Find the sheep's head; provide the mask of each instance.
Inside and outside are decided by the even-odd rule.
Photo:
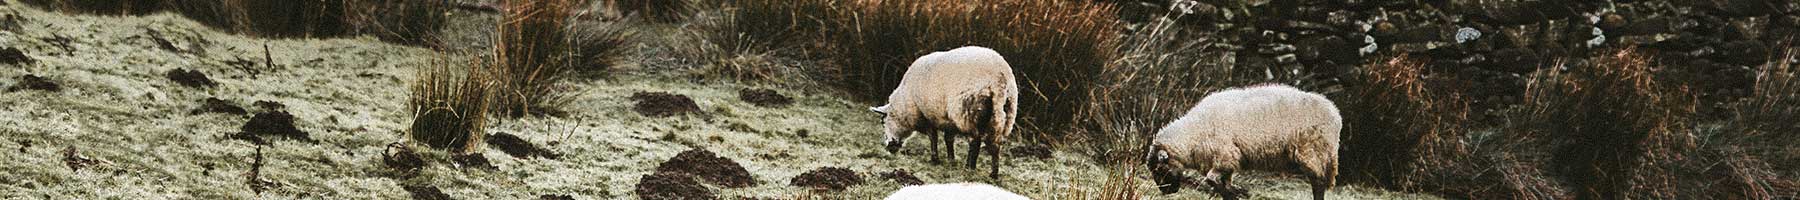
[[[911,131],[900,128],[900,124],[894,123],[889,119],[889,106],[887,105],[876,107],[869,107],[870,110],[879,114],[882,118],[884,122],[884,144],[885,150],[891,153],[896,153],[904,144],[904,139],[910,136]]]
[[[1157,145],[1151,145],[1145,160],[1146,165],[1152,173],[1152,177],[1158,188],[1163,194],[1171,194],[1179,191],[1182,183],[1181,175],[1173,171],[1174,167],[1170,166],[1171,162],[1168,153]]]

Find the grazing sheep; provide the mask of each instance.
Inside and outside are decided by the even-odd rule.
[[[1206,97],[1183,116],[1161,129],[1152,142],[1147,157],[1147,163],[1161,191],[1166,194],[1180,191],[1180,169],[1190,169],[1206,173],[1207,183],[1213,185],[1215,190],[1229,191],[1232,172],[1241,169],[1283,171],[1298,169],[1310,179],[1314,199],[1322,199],[1325,191],[1335,184],[1341,118],[1333,103],[1321,95],[1302,91],[1286,85],[1270,84],[1220,91]],[[1235,199],[1235,193],[1225,192],[1225,199]]]
[[[976,183],[955,183],[951,184],[939,184],[908,186],[896,191],[884,200],[1028,200],[1028,198],[991,185]]]
[[[938,131],[944,131],[943,137],[946,156],[954,160],[953,135],[967,135],[971,137],[968,161],[968,168],[976,168],[980,149],[985,146],[992,158],[991,178],[998,179],[1001,140],[1012,131],[1017,108],[1018,89],[1010,66],[1001,55],[990,49],[972,46],[932,53],[916,60],[910,65],[899,85],[891,94],[886,105],[869,109],[883,115],[885,123],[885,147],[890,153],[897,152],[914,131],[925,133],[931,138],[932,163],[939,163],[936,149],[939,136]]]

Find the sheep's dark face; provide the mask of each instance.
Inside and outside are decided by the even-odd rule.
[[[889,118],[888,106],[884,105],[879,107],[869,107],[870,110],[879,114],[884,122],[884,143],[883,143],[885,150],[891,153],[896,153],[904,144],[905,139],[910,136],[912,131],[903,129],[898,126],[898,124],[892,122]]]
[[[1181,186],[1181,175],[1174,172],[1169,162],[1169,158],[1166,152],[1158,148],[1153,147],[1146,159],[1146,165],[1152,173],[1152,177],[1158,188],[1164,194],[1170,194],[1178,192]]]

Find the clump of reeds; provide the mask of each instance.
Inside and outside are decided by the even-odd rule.
[[[482,64],[476,63],[465,66],[446,62],[420,68],[416,81],[411,84],[412,95],[407,103],[413,115],[413,123],[408,133],[410,138],[414,143],[437,149],[446,149],[463,153],[477,152],[483,144],[484,132],[490,106],[498,82],[496,74],[489,73],[491,69]]]
[[[1528,85],[1524,105],[1529,114],[1515,117],[1529,127],[1514,138],[1545,140],[1556,148],[1550,152],[1550,166],[1565,176],[1579,199],[1675,198],[1676,181],[1665,164],[1687,158],[1681,153],[1695,147],[1694,124],[1688,120],[1695,116],[1696,97],[1684,86],[1677,83],[1658,79],[1656,67],[1647,56],[1628,48],[1593,58],[1587,63],[1541,70]]]
[[[508,0],[503,2],[507,9],[498,25],[495,43],[494,63],[499,74],[505,74],[494,104],[496,111],[513,116],[523,116],[527,114],[543,114],[556,112],[555,108],[566,101],[565,89],[555,86],[560,81],[566,79],[575,68],[569,63],[570,49],[569,30],[565,28],[572,16],[570,7],[578,5],[575,0]]]
[[[1454,78],[1426,73],[1426,63],[1401,55],[1385,60],[1378,60],[1362,66],[1342,79],[1345,90],[1332,96],[1345,120],[1345,129],[1341,135],[1342,149],[1339,153],[1345,180],[1367,182],[1399,188],[1416,188],[1438,184],[1432,182],[1447,166],[1461,165],[1468,153],[1460,141],[1471,127],[1469,119],[1470,106],[1461,93],[1465,86]]]

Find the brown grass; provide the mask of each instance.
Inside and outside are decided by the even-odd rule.
[[[422,67],[419,71],[418,78],[411,85],[412,94],[408,103],[414,117],[414,121],[408,133],[414,143],[437,149],[447,149],[462,153],[478,152],[483,143],[484,132],[491,100],[498,78],[489,73],[490,69],[479,63],[473,63],[465,66],[446,62],[435,65]]]
[[[695,12],[696,8],[689,0],[614,0],[614,5],[623,13],[632,15],[638,18],[653,22],[666,23],[678,22],[687,18]]]
[[[587,22],[578,22],[570,31],[572,43],[570,47],[572,55],[570,64],[573,72],[581,74],[590,75],[601,75],[620,64],[625,58],[629,42],[636,37],[637,33],[625,27],[615,23]]]
[[[1469,128],[1469,101],[1462,99],[1462,84],[1454,78],[1428,75],[1424,62],[1402,55],[1390,59],[1374,61],[1345,76],[1343,82],[1345,90],[1332,96],[1345,120],[1345,129],[1341,135],[1342,149],[1339,153],[1345,181],[1364,182],[1399,188],[1416,188],[1433,185],[1429,180],[1439,176],[1443,166],[1458,165],[1468,152],[1459,141]]]
[[[164,0],[21,0],[22,3],[52,10],[67,12],[91,14],[106,15],[137,15],[153,13],[161,10]]]
[[[494,61],[499,74],[505,74],[498,98],[493,105],[496,111],[516,117],[532,114],[545,114],[554,112],[566,100],[565,89],[555,86],[559,81],[565,79],[575,68],[568,62],[570,46],[568,30],[564,28],[572,14],[568,8],[578,4],[573,0],[509,0],[504,2],[507,8],[497,28]]]
[[[277,38],[306,37],[335,37],[356,34],[372,34],[387,41],[408,44],[430,44],[445,20],[443,14],[448,9],[438,0],[284,0],[280,1],[258,0],[63,0],[59,1],[39,0],[25,0],[24,3],[47,9],[65,12],[110,15],[122,14],[137,15],[166,11],[172,11],[209,26],[243,34]]]
[[[1683,84],[1658,80],[1657,69],[1651,59],[1628,48],[1592,58],[1589,63],[1541,70],[1528,85],[1524,106],[1529,113],[1516,118],[1531,127],[1528,131],[1517,133],[1519,138],[1547,139],[1555,148],[1550,154],[1550,165],[1568,181],[1577,198],[1596,199],[1652,198],[1657,199],[1675,198],[1677,182],[1665,164],[1686,159],[1682,152],[1695,148],[1694,123],[1688,120],[1695,116],[1696,99]]]
[[[438,33],[447,23],[448,18],[445,14],[449,8],[443,1],[437,0],[344,0],[348,10],[344,13],[344,21],[354,33],[373,35],[385,41],[404,44],[417,45],[436,45],[440,43]]]

